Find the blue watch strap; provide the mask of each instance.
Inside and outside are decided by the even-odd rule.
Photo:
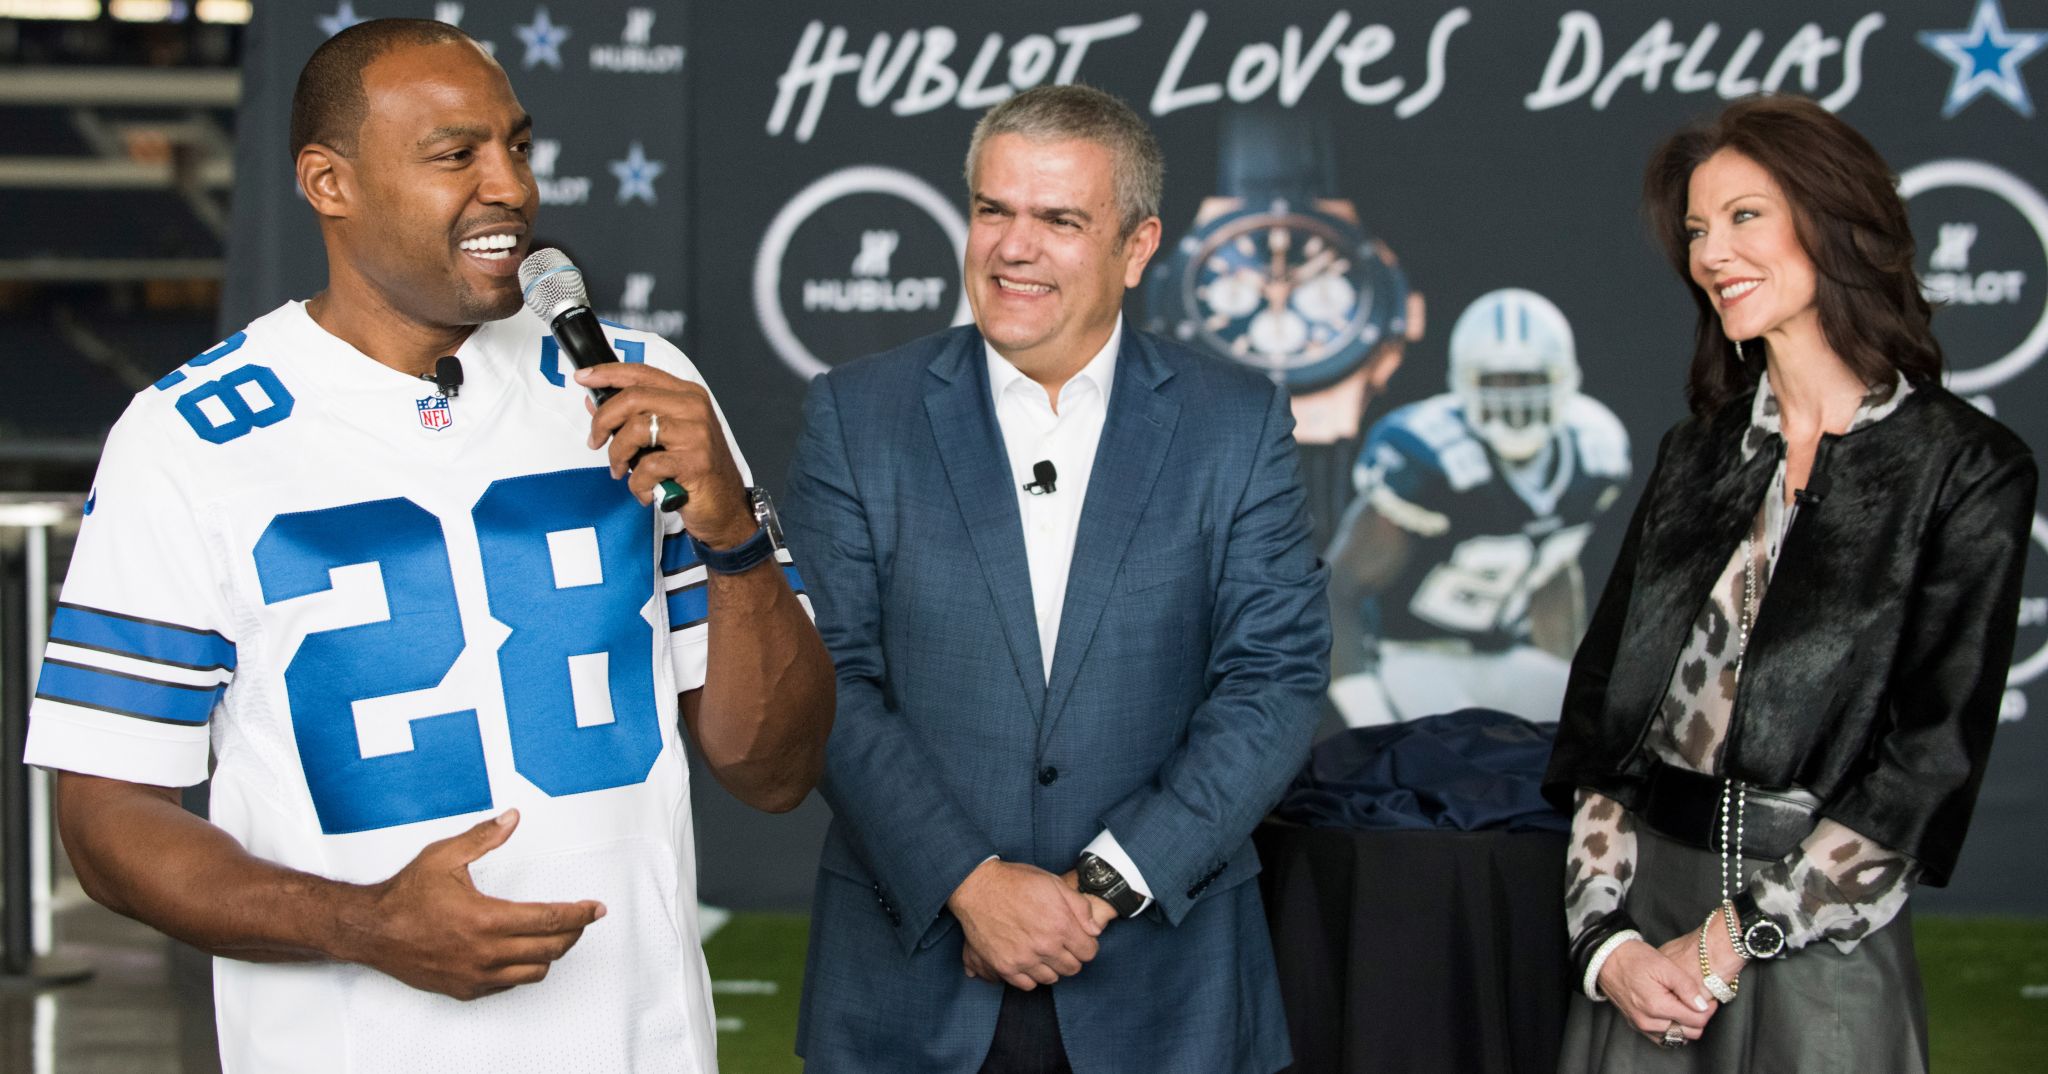
[[[1313,199],[1339,197],[1333,131],[1325,116],[1253,106],[1229,109],[1220,116],[1218,192],[1226,196],[1242,198],[1262,208],[1265,202],[1282,198],[1298,209],[1306,209]]]
[[[725,550],[716,550],[704,544],[693,535],[687,535],[692,547],[709,572],[724,575],[742,574],[774,558],[775,544],[767,528],[757,528],[753,535],[741,544]]]

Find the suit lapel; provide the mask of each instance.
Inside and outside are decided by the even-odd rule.
[[[1136,525],[1150,499],[1178,421],[1179,406],[1156,389],[1174,374],[1128,324],[1119,352],[1110,407],[1097,451],[1071,563],[1040,737],[1041,748],[1059,718],[1093,638]]]
[[[980,334],[966,332],[928,367],[933,377],[924,402],[942,463],[998,613],[998,617],[1031,712],[1040,713],[1044,706],[1045,682],[1021,523],[1009,468],[993,410]]]

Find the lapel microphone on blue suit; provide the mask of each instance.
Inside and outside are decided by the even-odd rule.
[[[1023,489],[1034,496],[1055,492],[1056,468],[1050,460],[1041,460],[1033,464],[1033,481],[1024,485]]]

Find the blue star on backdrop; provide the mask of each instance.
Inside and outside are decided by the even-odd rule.
[[[341,0],[338,9],[331,15],[317,16],[316,20],[321,30],[326,36],[331,37],[343,30],[365,21],[364,17],[358,15],[353,7],[352,0]]]
[[[620,183],[616,202],[622,205],[637,197],[650,204],[657,203],[652,181],[660,176],[665,169],[664,163],[647,159],[642,144],[637,141],[631,143],[626,159],[610,162],[610,170]]]
[[[558,70],[562,67],[560,48],[570,36],[569,28],[553,24],[546,7],[537,7],[533,23],[515,27],[516,32],[526,49],[523,61],[523,69],[531,69],[543,62]]]
[[[1917,36],[1920,43],[1955,66],[1955,74],[1941,115],[1951,118],[1987,91],[2003,100],[2021,116],[2031,118],[2035,110],[2018,69],[2021,64],[2048,45],[2048,31],[2008,29],[1999,0],[1978,0],[1968,29],[1922,32]]]

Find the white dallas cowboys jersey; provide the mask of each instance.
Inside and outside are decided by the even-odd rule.
[[[526,312],[480,327],[458,351],[467,380],[445,410],[429,384],[379,364],[317,327],[300,303],[289,303],[138,395],[109,438],[50,637],[25,757],[29,763],[147,784],[182,787],[212,777],[211,819],[260,857],[341,881],[376,882],[393,875],[425,846],[513,806],[522,817],[511,839],[470,867],[479,890],[514,901],[602,900],[608,911],[542,981],[468,1003],[416,990],[363,966],[215,961],[216,1002],[225,1069],[248,1072],[714,1071],[714,1021],[696,922],[694,844],[676,695],[703,684],[707,641],[705,577],[675,517],[641,506],[588,447],[584,397],[542,323]],[[607,332],[621,355],[702,383],[688,359],[659,337],[616,328]]]

